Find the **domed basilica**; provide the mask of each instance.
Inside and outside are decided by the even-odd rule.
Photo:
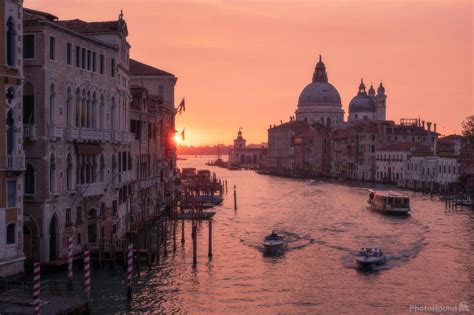
[[[325,65],[320,55],[319,61],[316,65],[313,77],[312,82],[305,87],[299,96],[298,105],[296,112],[296,120],[301,121],[305,120],[312,123],[319,122],[333,128],[339,128],[344,126],[344,111],[342,107],[340,95],[336,88],[328,82],[328,77]],[[376,95],[372,84],[367,94],[363,81],[361,80],[358,93],[351,101],[349,105],[349,114],[348,121],[349,123],[361,120],[385,120],[386,110],[386,99],[385,90],[381,82]]]

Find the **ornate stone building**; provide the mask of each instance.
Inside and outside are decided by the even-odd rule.
[[[260,167],[262,156],[266,154],[266,150],[263,146],[259,147],[251,147],[246,145],[246,140],[247,139],[243,138],[242,131],[239,129],[237,137],[234,140],[234,146],[229,152],[229,163],[232,164],[238,165],[242,168],[251,169],[257,169]]]
[[[0,138],[0,186],[0,277],[12,276],[22,273],[24,260],[23,247],[23,184],[22,177],[25,167],[25,158],[23,144],[22,111],[23,80],[22,61],[23,45],[22,41],[23,32],[22,23],[23,15],[22,0],[4,0],[0,4],[0,57],[3,61],[0,66],[0,98],[2,102],[0,108],[0,118],[2,122],[0,128],[4,136]]]
[[[361,82],[359,86],[358,94],[353,98],[349,104],[349,113],[348,122],[351,123],[363,120],[373,120],[386,121],[386,100],[385,89],[381,83],[377,90],[377,96],[372,84],[367,94],[365,85],[361,78]]]
[[[23,122],[25,129],[25,148],[27,155],[25,178],[25,253],[28,257],[46,262],[61,259],[66,256],[67,237],[73,237],[75,251],[81,251],[87,242],[97,242],[102,239],[118,238],[124,235],[129,204],[128,197],[133,176],[130,148],[133,136],[129,131],[130,80],[129,73],[129,50],[127,25],[121,13],[116,21],[96,22],[86,22],[78,19],[63,21],[48,13],[25,9],[24,28],[24,69],[25,75],[23,103]]]

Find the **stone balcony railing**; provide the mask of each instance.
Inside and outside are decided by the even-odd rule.
[[[129,182],[133,180],[134,178],[133,174],[134,175],[133,171],[129,170],[130,171],[123,171],[120,178],[121,180],[121,181],[125,182]]]
[[[104,183],[91,183],[87,184],[77,185],[77,191],[80,196],[85,197],[90,197],[94,196],[103,195],[104,193]]]
[[[63,128],[59,126],[55,125],[50,125],[49,129],[48,130],[48,135],[50,139],[62,139],[63,137]]]
[[[6,155],[5,158],[5,162],[4,169],[8,171],[23,171],[26,169],[25,164],[25,157],[24,153],[22,154],[18,154]]]
[[[36,126],[32,124],[27,124],[29,125],[24,125],[24,135],[25,139],[31,140],[33,141],[37,140],[37,137]]]
[[[88,128],[72,127],[66,127],[66,138],[68,141],[81,142],[105,142],[122,143],[120,142],[131,143],[133,140],[133,134],[129,132],[118,131],[114,131],[103,129]]]
[[[149,188],[160,183],[160,179],[159,175],[154,177],[138,180],[132,185],[132,191],[136,192],[139,191]]]

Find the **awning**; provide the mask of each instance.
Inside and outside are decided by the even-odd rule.
[[[78,155],[96,155],[102,152],[102,148],[101,145],[97,144],[77,144],[77,151]]]

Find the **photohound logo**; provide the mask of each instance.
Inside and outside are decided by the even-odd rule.
[[[440,313],[466,313],[470,312],[470,309],[468,303],[464,301],[462,301],[457,305],[451,306],[429,305],[421,305],[417,304],[409,306],[409,311],[412,312],[419,312]]]

